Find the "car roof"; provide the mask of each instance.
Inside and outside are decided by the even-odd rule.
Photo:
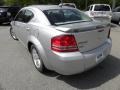
[[[37,8],[43,11],[45,10],[56,9],[74,9],[72,7],[64,6],[60,7],[59,5],[32,5],[27,7],[36,8]]]

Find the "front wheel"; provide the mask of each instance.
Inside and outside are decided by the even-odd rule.
[[[10,33],[11,37],[15,40],[18,40],[15,33],[14,32],[12,26],[10,29]]]

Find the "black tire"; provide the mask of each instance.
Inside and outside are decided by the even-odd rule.
[[[10,33],[11,37],[15,40],[19,40],[18,39],[13,31],[12,27],[10,27]]]
[[[31,45],[31,50],[30,51],[32,58],[34,64],[37,70],[42,73],[45,73],[46,69],[47,70],[44,65],[42,59],[39,54],[38,51],[34,45]],[[35,59],[34,55],[37,54],[37,55],[36,59],[39,61],[35,61]],[[40,63],[40,67],[39,65]]]

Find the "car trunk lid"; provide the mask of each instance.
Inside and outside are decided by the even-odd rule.
[[[84,22],[82,23],[78,23],[63,25],[56,27],[56,29],[64,32],[73,34],[75,37],[78,47],[80,52],[85,52],[96,48],[102,45],[106,41],[108,37],[107,38],[109,31],[110,27],[109,24],[105,25],[107,24],[103,24],[95,22]]]

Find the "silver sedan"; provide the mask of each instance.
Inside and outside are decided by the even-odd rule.
[[[33,5],[35,6],[30,6],[22,8],[19,12],[15,18],[11,23],[10,33],[12,37],[14,40],[18,40],[27,48],[31,54],[35,67],[41,72],[43,72],[47,70],[52,70],[64,75],[70,75],[80,73],[89,69],[95,66],[104,60],[109,54],[110,53],[112,44],[110,36],[110,24],[108,23],[103,23],[96,21],[94,21],[89,17],[82,12],[77,9],[63,6],[51,5]]]

